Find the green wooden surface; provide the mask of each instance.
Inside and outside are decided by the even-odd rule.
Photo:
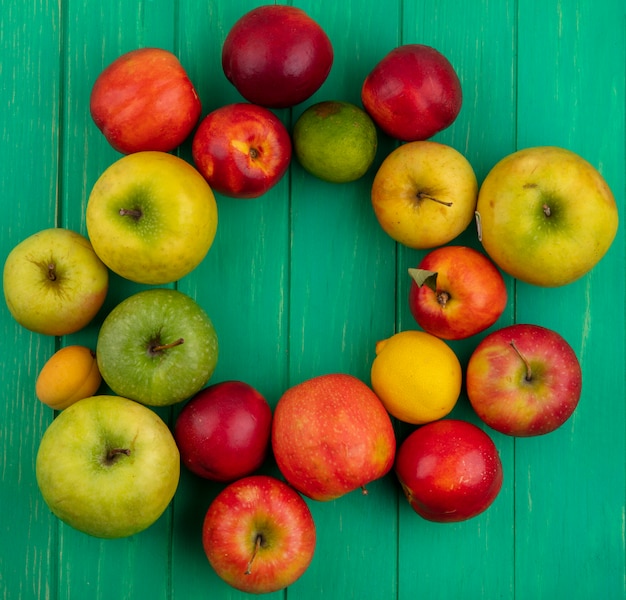
[[[391,475],[375,483],[366,497],[357,492],[330,503],[309,502],[318,528],[318,549],[308,572],[289,590],[271,596],[295,599],[594,599],[621,600],[626,596],[624,518],[626,476],[624,231],[623,226],[605,259],[585,278],[561,289],[540,289],[507,278],[511,303],[496,326],[530,321],[556,329],[572,344],[582,362],[583,396],[575,415],[558,431],[537,439],[514,439],[492,433],[502,457],[506,477],[501,494],[487,512],[465,523],[443,525],[426,522],[412,512]],[[455,124],[435,138],[466,154],[481,181],[494,162],[518,148],[542,144],[562,145],[581,154],[603,173],[624,213],[625,179],[625,10],[623,0],[466,0],[310,1],[292,2],[308,11],[329,34],[335,49],[335,63],[326,84],[305,104],[277,113],[289,127],[309,103],[327,98],[358,102],[364,76],[385,53],[400,43],[419,42],[435,46],[451,60],[463,81],[464,105]],[[359,182],[338,186],[316,180],[294,163],[285,179],[266,196],[247,202],[218,197],[220,221],[215,242],[203,264],[175,286],[197,298],[213,319],[220,337],[220,360],[212,381],[243,379],[258,388],[273,405],[288,386],[325,372],[349,372],[368,382],[375,341],[397,330],[416,328],[407,307],[408,267],[416,265],[421,253],[398,246],[377,226],[368,197],[374,170]],[[87,107],[91,85],[102,68],[120,54],[139,46],[156,45],[176,52],[197,86],[205,112],[240,98],[221,73],[220,47],[233,21],[259,3],[245,0],[108,0],[99,4],[82,0],[3,0],[0,20],[1,179],[0,258],[23,238],[47,226],[66,226],[85,233],[85,201],[98,175],[118,157],[92,124]],[[173,505],[153,527],[129,539],[103,542],[72,530],[52,517],[35,486],[34,461],[41,434],[55,415],[35,399],[34,384],[39,369],[56,348],[71,343],[94,344],[102,315],[139,286],[114,277],[102,314],[84,331],[58,340],[27,332],[13,321],[3,303],[0,307],[0,599],[220,599],[246,596],[226,587],[211,570],[200,545],[202,515],[220,487],[184,472]],[[464,364],[478,338],[452,344]],[[452,415],[477,422],[464,395]],[[376,165],[395,144],[382,135]],[[457,241],[479,247],[472,226]],[[171,424],[178,408],[158,411]],[[188,143],[179,152],[190,160]],[[400,440],[408,428],[398,426]],[[276,473],[271,461],[264,470]]]

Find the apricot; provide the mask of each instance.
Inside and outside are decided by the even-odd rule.
[[[96,360],[95,354],[90,348],[79,345],[72,345],[63,348],[54,353],[43,366],[36,381],[36,395],[40,401],[56,410],[62,410],[79,400],[94,395],[100,386],[102,379]]]

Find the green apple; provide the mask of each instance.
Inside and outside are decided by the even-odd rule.
[[[615,237],[618,225],[617,207],[611,190],[597,169],[575,152],[552,146],[542,146],[524,149],[509,155],[495,165],[484,180],[479,191],[476,214],[479,236],[485,250],[501,269],[519,280],[539,286],[552,287],[561,286],[577,280],[593,268],[609,249]]]
[[[40,443],[36,459],[36,479],[43,498],[53,513],[70,526],[89,535],[102,538],[118,538],[133,535],[152,525],[164,512],[174,495],[178,485],[180,473],[180,456],[173,437],[165,422],[152,410],[126,398],[103,395],[79,400],[59,414],[47,428]]]
[[[181,278],[193,270],[205,257],[213,242],[217,227],[217,207],[213,192],[207,182],[197,170],[183,159],[164,152],[144,151],[128,155],[115,162],[103,172],[91,190],[86,211],[87,232],[96,253],[109,268],[119,275],[134,282],[158,285],[172,282]]]
[[[99,331],[96,347],[96,354],[98,366],[105,383],[117,394],[150,406],[166,406],[188,399],[205,385],[214,371],[218,356],[218,339],[213,325],[207,314],[190,296],[173,289],[154,288],[136,293],[122,301],[106,317]]]
[[[50,228],[38,232],[23,240],[12,249],[6,259],[3,272],[3,285],[5,300],[11,314],[21,326],[38,333],[57,336],[70,334],[83,328],[93,319],[103,304],[108,291],[109,273],[107,268],[95,253],[89,240],[75,231],[62,228]]]
[[[371,191],[371,199],[376,217],[384,231],[396,241],[410,248],[423,249],[444,245],[454,239],[465,230],[474,218],[478,188],[476,176],[470,162],[459,152],[450,146],[432,141],[414,141],[399,146],[384,159],[375,176]]]

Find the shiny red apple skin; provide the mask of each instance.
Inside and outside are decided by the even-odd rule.
[[[281,590],[295,582],[307,569],[313,557],[316,545],[316,530],[312,515],[304,499],[291,487],[279,479],[265,475],[252,475],[228,484],[216,497],[209,506],[203,523],[202,540],[206,555],[212,567],[221,578],[234,588],[249,593],[260,594]],[[258,536],[260,544],[253,561],[250,563]]]
[[[574,412],[579,402],[582,390],[582,370],[575,351],[563,337],[554,330],[534,324],[519,323],[493,331],[481,341],[470,356],[466,371],[466,384],[469,400],[479,418],[493,429],[501,433],[518,437],[527,437],[547,434],[559,428]],[[527,368],[519,353],[528,361],[531,367],[531,380],[527,379]]]
[[[169,51],[158,48],[140,48],[121,55],[104,69],[97,78],[91,90],[90,110],[93,121],[113,148],[124,155],[142,151],[171,151],[184,142],[191,133],[200,118],[202,110],[201,102],[195,88],[177,57]]]
[[[427,140],[452,124],[460,112],[463,98],[461,83],[455,69],[447,58],[437,50],[429,46],[421,44],[405,44],[393,49],[377,63],[364,80],[361,92],[363,106],[378,126],[388,135],[402,141]]]
[[[425,284],[419,285],[412,279],[409,295],[409,308],[416,322],[426,331],[443,339],[454,340],[464,339],[481,332],[496,323],[506,307],[508,295],[505,282],[500,272],[491,260],[479,251],[467,246],[444,246],[427,253],[418,264],[418,269],[437,273],[435,291]]]
[[[197,475],[209,480],[227,482],[252,474],[261,467],[268,453],[270,442],[272,411],[266,399],[253,387],[243,381],[224,381],[207,387],[196,394],[184,405],[176,420],[174,434],[184,466]]]
[[[489,508],[500,492],[503,482],[503,467],[496,447],[490,436],[477,426],[467,421],[454,419],[444,419],[421,426],[410,434],[399,447],[394,469],[406,497],[413,510],[426,520],[443,523],[463,521],[475,517]]]
[[[220,107],[205,116],[196,130],[192,144],[192,156],[197,169],[205,178],[213,190],[229,197],[247,199],[259,197],[276,185],[288,169],[292,155],[292,145],[289,133],[278,117],[269,109],[249,103],[235,103]]]
[[[379,399],[367,385],[354,376],[339,373],[317,376],[289,388],[280,398],[275,408],[272,429],[272,449],[279,469],[287,481],[296,489],[311,499],[325,501],[335,499],[382,477],[391,470],[395,454],[396,442],[391,420]]]
[[[332,68],[334,53],[330,39],[317,22],[301,9],[285,5],[267,5],[253,9],[241,17],[229,31],[222,48],[222,67],[227,78],[247,101],[269,108],[287,108],[305,101],[322,86]]]

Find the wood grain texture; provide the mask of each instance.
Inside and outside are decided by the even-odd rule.
[[[515,322],[533,322],[558,330],[575,348],[583,369],[583,397],[573,417],[560,430],[537,439],[515,439],[490,432],[501,453],[506,475],[503,490],[489,511],[465,523],[442,525],[423,521],[409,508],[392,474],[368,487],[367,497],[358,491],[330,503],[309,502],[318,528],[318,549],[308,572],[288,590],[269,597],[296,599],[484,599],[531,600],[550,598],[622,600],[626,596],[625,561],[626,436],[625,323],[625,238],[622,225],[608,254],[589,275],[561,289],[541,289],[506,278],[510,304],[494,328]],[[501,2],[438,0],[392,0],[388,3],[292,1],[321,23],[333,42],[336,58],[328,81],[307,103],[276,112],[288,128],[312,102],[338,98],[359,104],[361,82],[377,61],[397,44],[418,42],[435,46],[451,60],[463,82],[464,106],[455,124],[435,137],[466,154],[481,181],[498,160],[516,149],[541,144],[561,145],[579,153],[602,171],[624,212],[625,180],[625,9],[622,0],[505,0]],[[417,328],[408,309],[409,269],[424,253],[400,247],[381,231],[371,209],[369,193],[375,168],[398,143],[381,134],[374,168],[361,181],[332,185],[309,176],[295,160],[281,184],[259,199],[244,202],[218,196],[219,222],[215,243],[200,267],[173,286],[197,299],[213,320],[220,340],[220,359],[212,381],[240,378],[257,387],[274,407],[285,388],[323,372],[348,372],[368,382],[375,342],[399,330]],[[85,206],[91,188],[102,171],[117,158],[91,120],[88,108],[90,88],[101,69],[122,53],[140,46],[159,46],[176,52],[198,90],[205,113],[241,98],[221,72],[220,48],[231,26],[243,13],[264,2],[247,0],[112,0],[98,5],[81,0],[6,3],[0,15],[2,152],[0,258],[26,236],[46,227],[65,226],[85,234]],[[208,505],[221,488],[183,470],[180,487],[170,508],[154,526],[130,539],[106,541],[89,538],[53,518],[37,490],[33,466],[40,438],[55,415],[35,399],[34,384],[39,369],[56,348],[71,343],[95,344],[99,325],[110,308],[142,287],[112,275],[110,292],[100,315],[83,331],[58,339],[28,333],[13,321],[3,302],[0,306],[0,370],[3,374],[0,415],[0,600],[234,599],[248,597],[228,587],[212,572],[201,547],[200,527]],[[483,333],[452,345],[464,365]],[[478,422],[463,393],[452,415]],[[455,242],[480,247],[472,225]],[[171,426],[181,406],[157,411]],[[400,441],[412,428],[396,423]],[[191,161],[189,141],[177,153]],[[263,471],[278,475],[269,459]]]

